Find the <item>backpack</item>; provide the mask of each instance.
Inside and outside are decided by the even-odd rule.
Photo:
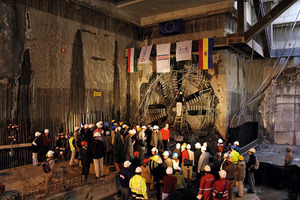
[[[255,170],[258,170],[259,168],[259,164],[260,164],[258,159],[257,158],[256,156],[256,161],[254,167]]]
[[[50,173],[51,171],[49,163],[50,159],[49,161],[45,161],[42,166],[43,167],[43,171],[46,173]]]

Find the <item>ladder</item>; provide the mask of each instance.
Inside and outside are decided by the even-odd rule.
[[[173,127],[176,128],[182,129],[183,123],[183,113],[181,113],[181,116],[177,116],[177,114],[176,114]]]

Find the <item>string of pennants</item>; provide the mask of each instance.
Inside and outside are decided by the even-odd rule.
[[[127,72],[132,73],[137,72],[137,64],[146,64],[150,63],[150,56],[153,45],[149,45],[151,46],[146,46],[141,48],[140,53],[137,48],[129,48],[128,53]],[[213,65],[213,38],[203,38],[198,41],[199,61],[199,69],[212,69]],[[170,62],[170,53],[171,43],[164,44],[160,44],[156,45],[156,59],[157,73],[167,73],[171,71]],[[187,40],[189,41],[176,42],[176,61],[184,61],[191,60],[192,56],[192,40]],[[138,53],[140,54],[138,58]]]

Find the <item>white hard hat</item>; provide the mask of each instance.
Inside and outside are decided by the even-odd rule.
[[[195,145],[196,150],[197,149],[200,149],[201,147],[201,145],[198,141]]]
[[[157,161],[158,164],[162,164],[163,163],[161,158],[160,157]]]
[[[166,124],[165,127],[169,127],[169,124]]]
[[[94,124],[89,124],[89,128],[93,128],[94,126]]]
[[[54,152],[51,150],[48,151],[46,156],[49,157],[54,155]]]
[[[45,133],[49,133],[49,129],[45,129],[44,132]]]
[[[79,130],[80,128],[78,127],[74,127],[74,130],[75,132]]]
[[[131,162],[129,161],[125,161],[124,163],[124,167],[127,168],[131,165]]]
[[[239,146],[239,142],[237,141],[235,141],[234,144],[235,145]]]
[[[181,168],[178,166],[177,166],[173,169],[181,171]]]
[[[177,143],[176,145],[176,149],[180,149],[180,145],[181,147],[180,143]]]
[[[223,143],[223,140],[222,139],[218,139],[218,143]]]
[[[160,128],[156,125],[154,125],[153,129],[156,130]]]
[[[191,149],[191,145],[189,144],[187,144],[187,149],[190,150]]]
[[[41,133],[39,132],[35,132],[35,137],[37,137],[41,135]]]
[[[219,170],[219,174],[220,178],[221,178],[225,179],[227,174],[226,175],[226,171],[225,170],[221,170],[220,172]]]
[[[97,123],[96,124],[97,128],[102,128],[102,124],[104,124],[99,122]]]
[[[142,168],[141,167],[137,167],[135,170],[136,173],[141,173],[142,172]]]
[[[94,137],[100,137],[102,135],[98,132],[95,132],[94,135]]]
[[[133,129],[132,129],[127,132],[130,134],[135,134],[135,130]]]
[[[257,151],[253,148],[252,148],[248,151],[254,153]]]
[[[140,127],[143,129],[147,129],[147,127],[145,126]]]
[[[209,172],[211,171],[211,167],[208,165],[207,165],[204,167],[204,171]]]
[[[165,156],[169,156],[169,152],[168,151],[164,151],[163,154]]]
[[[202,151],[206,151],[207,150],[206,146],[202,146],[201,149]]]
[[[207,142],[204,142],[202,146],[208,147],[207,146]]]
[[[158,150],[156,147],[153,147],[151,151],[151,152],[155,151],[157,154]]]
[[[87,124],[85,124],[84,127],[86,129],[90,126]]]
[[[118,125],[117,130],[120,131],[121,129],[120,125],[119,127]]]
[[[169,166],[166,170],[166,174],[170,174],[169,175],[173,173],[173,169],[170,167]]]
[[[122,128],[126,128],[126,126],[128,125],[124,124],[123,123]]]

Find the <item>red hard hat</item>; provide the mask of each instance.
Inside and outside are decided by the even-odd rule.
[[[134,154],[135,157],[139,155],[139,152],[137,151],[135,151]]]
[[[144,159],[143,162],[144,165],[147,165],[148,163],[148,159]]]
[[[83,146],[84,146],[89,142],[83,141],[82,141],[81,144]]]

